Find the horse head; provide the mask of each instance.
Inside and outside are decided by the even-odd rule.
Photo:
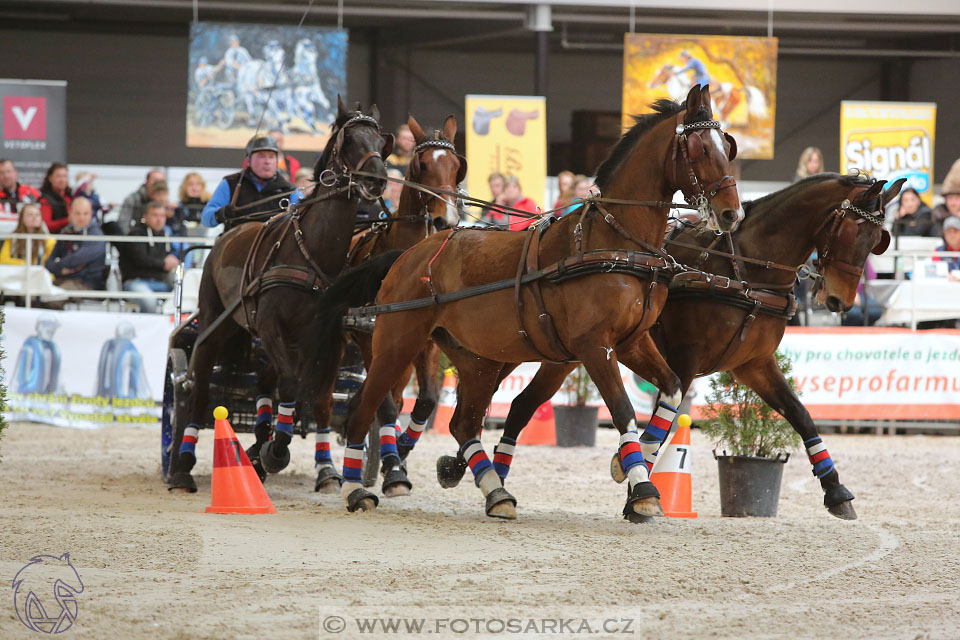
[[[721,232],[733,231],[744,215],[731,165],[737,153],[736,141],[731,135],[722,131],[718,122],[713,119],[709,87],[696,86],[691,88],[676,121],[676,145],[672,154],[668,156],[668,176],[673,176],[673,186],[681,191],[689,204],[697,206],[699,216],[709,229]]]
[[[407,188],[419,204],[418,211],[423,211],[431,219],[442,218],[448,226],[456,226],[459,222],[459,212],[455,202],[455,196],[449,194],[456,192],[458,184],[466,177],[467,163],[465,157],[457,153],[454,144],[457,127],[455,117],[451,115],[445,119],[442,129],[425,131],[411,115],[408,120],[408,125],[414,137],[416,144],[407,174],[409,180],[448,194],[429,194]]]
[[[386,185],[387,172],[385,158],[393,151],[394,139],[393,134],[381,132],[379,121],[380,114],[375,104],[364,114],[358,102],[356,110],[348,110],[338,94],[338,111],[325,149],[315,167],[314,179],[321,185],[328,187],[350,183],[357,186],[360,197],[371,202],[382,195]]]
[[[900,178],[884,191],[885,181],[881,180],[860,187],[841,202],[818,227],[815,236],[818,255],[816,263],[822,277],[817,286],[817,299],[833,312],[849,311],[853,306],[865,263],[869,254],[882,254],[889,246],[890,234],[883,226],[885,205],[898,195],[906,179]]]

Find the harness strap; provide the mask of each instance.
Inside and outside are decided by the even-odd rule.
[[[459,228],[454,228],[443,241],[437,252],[429,261],[426,268],[427,276],[421,277],[421,281],[427,285],[434,297],[438,296],[433,286],[432,271],[432,265],[442,252],[450,240],[455,234]]]
[[[760,301],[755,302],[753,310],[747,315],[746,315],[739,328],[731,337],[726,347],[719,358],[714,365],[709,371],[718,371],[720,366],[731,357],[733,356],[746,339],[750,327],[755,320],[757,312],[760,306]],[[705,375],[702,372],[697,375]]]

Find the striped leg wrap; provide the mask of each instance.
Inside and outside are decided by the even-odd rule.
[[[621,466],[628,478],[630,490],[638,483],[649,480],[649,474],[645,464],[642,450],[639,439],[639,434],[635,431],[629,431],[621,435],[619,449]]]
[[[363,488],[362,477],[362,472],[365,443],[361,443],[354,445],[348,444],[344,452],[343,471],[343,481],[341,487],[342,496],[346,499],[355,489]]]
[[[265,425],[268,427],[272,426],[273,416],[273,405],[271,396],[262,395],[257,397],[256,404],[257,415],[255,428]]]
[[[834,464],[822,440],[818,435],[808,440],[804,441],[809,460],[813,466],[812,473],[818,478],[822,478],[830,473],[834,468]]]
[[[488,495],[493,489],[503,487],[499,476],[495,473],[487,473],[494,468],[482,446],[479,439],[471,439],[462,445],[461,453],[474,475],[475,483],[481,490],[484,496]]]
[[[184,430],[182,440],[179,451],[179,456],[185,453],[189,453],[195,457],[195,449],[198,438],[199,429],[198,425],[190,423]]]
[[[315,456],[315,467],[333,466],[333,463],[330,450],[331,430],[329,427],[322,429],[318,429],[316,433]]]
[[[400,463],[399,453],[397,447],[397,442],[398,428],[396,424],[387,424],[380,427],[380,454],[383,465],[388,467]],[[391,458],[395,459],[392,463],[387,461]]]
[[[277,416],[276,432],[286,434],[292,438],[293,434],[294,413],[295,403],[281,403],[279,405],[279,412]]]
[[[415,446],[423,432],[426,422],[417,422],[412,416],[405,430],[399,437],[398,443],[406,447],[412,448]]]
[[[669,404],[661,401],[658,405],[657,409],[640,437],[640,445],[648,472],[652,471],[658,452],[668,435],[673,422],[677,414],[677,410]]]
[[[503,480],[507,477],[515,450],[516,443],[515,439],[503,436],[500,441],[495,447],[494,452],[493,466],[500,478]]]

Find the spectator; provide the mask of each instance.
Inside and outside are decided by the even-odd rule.
[[[294,184],[300,192],[301,196],[302,197],[308,194],[314,184],[313,176],[314,172],[311,168],[302,168],[297,171],[294,177]]]
[[[388,209],[392,212],[397,210],[401,193],[404,185],[400,182],[388,181],[387,185],[384,192],[383,197]],[[389,178],[403,179],[404,175],[398,170],[394,169],[390,169],[386,172]]]
[[[137,222],[142,219],[145,212],[146,205],[150,200],[148,189],[152,183],[165,179],[164,173],[159,169],[152,169],[147,173],[145,181],[138,189],[127,196],[116,213],[112,212],[104,216],[104,231],[110,235],[126,235]]]
[[[191,172],[184,177],[179,188],[179,203],[173,217],[182,224],[186,222],[200,223],[203,208],[210,199],[211,195],[206,189],[205,181],[199,173]]]
[[[68,170],[65,164],[55,162],[51,164],[46,173],[44,181],[40,191],[39,201],[44,222],[51,233],[58,233],[69,224],[69,214],[72,198],[68,185]]]
[[[277,128],[269,130],[268,135],[275,140],[280,151],[278,162],[278,169],[285,179],[289,181],[295,176],[300,169],[301,165],[299,161],[285,151],[285,141],[283,131]]]
[[[490,196],[489,201],[496,203],[502,194],[506,180],[503,174],[495,172],[488,175],[488,184],[490,192]],[[492,224],[502,224],[506,223],[507,219],[505,215],[488,207],[483,207],[482,220]]]
[[[935,230],[931,216],[931,209],[922,201],[918,192],[913,187],[907,187],[901,190],[897,206],[891,209],[891,225],[893,234],[903,236],[935,236]]]
[[[793,179],[793,183],[798,181],[824,171],[823,156],[819,148],[811,146],[804,149],[800,156],[796,173]]]
[[[530,198],[523,195],[521,185],[516,177],[511,176],[506,181],[503,191],[497,201],[497,204],[501,204],[516,209],[534,214],[538,214],[538,209],[536,203]],[[512,214],[510,220],[509,228],[513,230],[520,230],[525,229],[537,219],[535,215],[531,217],[523,217],[516,214]]]
[[[77,242],[65,237],[57,241],[44,266],[55,276],[54,284],[63,288],[78,290],[89,289],[100,290],[104,289],[105,267],[105,242]],[[92,206],[85,197],[78,197],[72,201],[69,212],[68,225],[61,230],[64,236],[75,235],[102,236],[103,232],[92,216]]]
[[[179,260],[173,253],[173,248],[169,242],[160,242],[153,239],[157,237],[168,237],[170,232],[167,222],[167,209],[164,204],[158,201],[151,201],[147,206],[143,221],[135,226],[130,232],[130,236],[143,236],[149,238],[148,242],[124,243],[120,246],[120,266],[124,291],[143,293],[171,291],[170,274],[179,265]],[[139,301],[141,313],[154,313],[158,307],[154,298],[143,298]]]
[[[943,232],[944,244],[937,247],[936,252],[960,252],[960,217],[956,216],[951,216],[944,221],[943,228]],[[960,281],[960,257],[946,257],[934,256],[933,261],[945,261],[948,266],[948,276],[951,281]]]
[[[570,171],[562,171],[557,175],[558,196],[553,206],[553,209],[558,209],[563,206],[570,204],[568,201],[565,205],[560,203],[566,193],[574,183],[576,177],[574,173]]]
[[[409,164],[412,158],[413,150],[416,146],[416,142],[414,137],[407,125],[401,125],[397,130],[394,149],[393,153],[387,158],[386,163],[388,169],[392,168],[396,169],[405,175]]]
[[[262,214],[263,219],[281,211],[280,202],[289,196],[290,203],[294,204],[299,201],[300,194],[277,171],[277,163],[279,152],[276,142],[268,136],[262,136],[249,140],[246,149],[246,155],[250,163],[249,168],[225,177],[220,183],[202,212],[201,222],[204,226],[214,227],[223,222],[225,231],[242,222],[251,221],[254,214]],[[272,198],[252,208],[237,209],[269,197]],[[236,202],[232,206],[232,200],[235,189],[239,189]]]
[[[560,215],[567,215],[579,210],[583,205],[579,202],[591,196],[590,187],[593,183],[591,179],[583,175],[579,175],[569,190],[568,201],[565,208]]]
[[[933,209],[931,216],[934,224],[934,232],[930,235],[943,235],[944,221],[950,217],[960,217],[960,159],[958,159],[948,172],[942,184],[941,194],[944,198],[944,202]]]
[[[39,205],[35,203],[24,204],[20,212],[17,226],[13,232],[17,234],[23,233],[50,234],[43,221]],[[0,255],[0,264],[9,265],[24,265],[26,258],[26,246],[28,241],[21,239],[11,239],[4,240]],[[57,241],[52,237],[45,240],[31,240],[31,264],[42,265],[46,256],[50,255]]]
[[[102,225],[103,216],[109,212],[113,205],[102,206],[99,194],[95,190],[94,182],[96,178],[96,174],[87,172],[81,172],[77,174],[76,179],[78,184],[73,193],[73,197],[83,196],[90,200],[93,211],[93,217]]]
[[[32,186],[18,182],[18,173],[12,161],[8,159],[0,159],[0,209],[11,214],[15,212],[25,203],[36,203],[39,199],[39,192]]]
[[[176,218],[176,209],[169,200],[169,188],[166,180],[162,180],[152,183],[148,188],[148,200],[146,207],[156,204],[161,205],[164,209],[167,218],[166,225],[169,226],[173,235],[180,236],[185,234],[185,230],[181,221]],[[136,222],[126,233],[128,233],[140,222]],[[146,210],[145,208],[144,217],[139,220],[145,220]]]

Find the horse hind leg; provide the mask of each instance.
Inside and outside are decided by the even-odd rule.
[[[289,446],[292,441],[294,433],[296,398],[296,391],[298,387],[298,380],[286,376],[280,376],[279,393],[280,400],[277,413],[276,424],[272,437],[261,445],[259,454],[260,462],[264,470],[269,473],[279,473],[287,467],[290,461],[290,455]]]
[[[245,451],[262,483],[266,479],[267,473],[260,458],[260,452],[264,444],[269,440],[273,427],[274,409],[273,396],[275,392],[277,383],[277,372],[271,363],[265,363],[258,375],[256,406],[257,415],[254,428],[255,442]]]

